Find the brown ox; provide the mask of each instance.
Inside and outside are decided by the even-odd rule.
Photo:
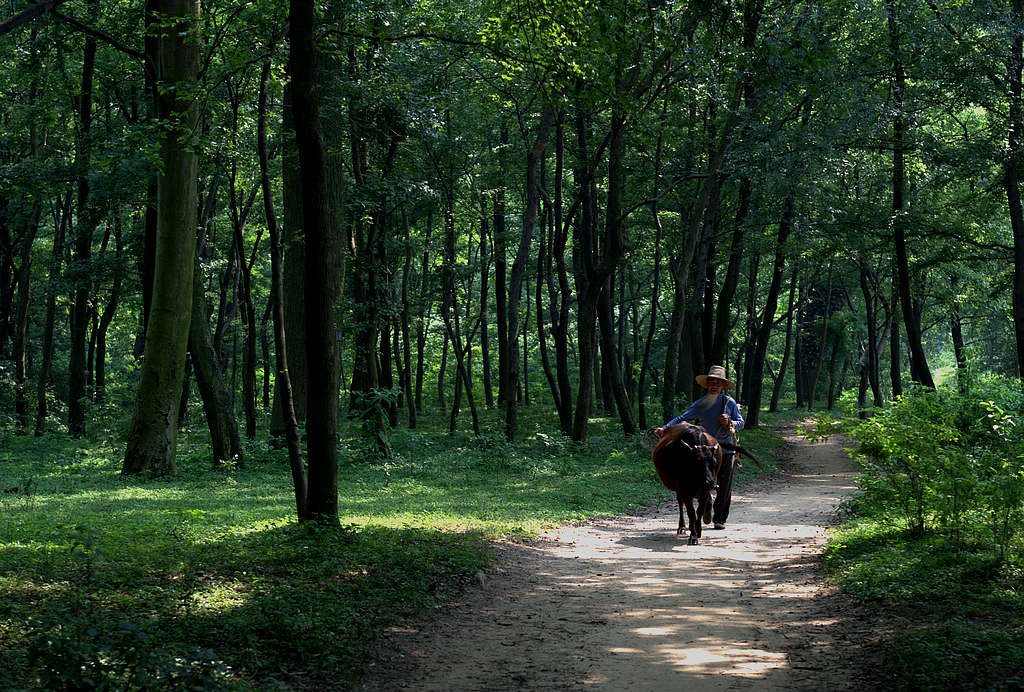
[[[721,449],[717,441],[701,427],[684,422],[667,427],[652,452],[652,458],[658,475],[665,487],[674,492],[678,501],[680,514],[677,535],[682,535],[684,531],[684,512],[689,521],[689,545],[698,545],[702,530],[698,517],[702,516],[711,502],[711,490],[715,487],[717,475],[722,459]],[[699,502],[695,512],[693,504],[694,497]]]
[[[744,454],[760,464],[747,450],[740,446],[718,441],[701,427],[684,422],[665,428],[662,436],[652,451],[652,458],[659,477],[666,488],[675,492],[679,505],[680,516],[677,535],[682,535],[685,527],[684,513],[689,522],[689,545],[697,545],[702,534],[702,528],[698,517],[704,516],[712,501],[711,492],[717,485],[716,479],[722,462],[722,448]],[[692,503],[695,497],[698,503],[696,511]]]

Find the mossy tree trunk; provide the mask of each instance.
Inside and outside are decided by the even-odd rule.
[[[155,44],[157,53],[154,57],[158,80],[157,115],[164,125],[160,153],[162,166],[158,181],[156,257],[151,311],[147,331],[144,358],[133,417],[129,431],[123,468],[123,474],[172,475],[175,471],[175,454],[179,400],[184,372],[192,307],[197,198],[197,172],[198,154],[193,137],[198,111],[191,94],[200,69],[199,0],[159,0],[153,8],[177,29],[164,32]]]

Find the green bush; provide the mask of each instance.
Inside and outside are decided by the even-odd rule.
[[[868,419],[846,423],[846,433],[857,442],[856,455],[865,472],[863,488],[876,504],[897,510],[909,533],[920,536],[933,527],[949,533],[959,545],[967,528],[981,518],[1005,558],[1024,527],[1021,504],[1024,499],[1024,396],[1017,381],[992,377],[975,387],[974,393],[963,394],[947,387],[934,390],[914,388],[885,408],[875,411]]]

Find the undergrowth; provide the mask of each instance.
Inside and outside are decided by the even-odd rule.
[[[1024,690],[1024,561],[1021,521],[1022,455],[1024,449],[1017,424],[1024,412],[1018,383],[993,379],[977,384],[973,392],[915,390],[865,420],[820,418],[817,432],[844,431],[859,444],[850,449],[863,468],[859,492],[844,505],[850,519],[832,536],[826,557],[827,566],[848,596],[881,615],[886,623],[877,646],[887,687],[896,690]]]
[[[392,458],[368,460],[364,441],[353,427],[342,432],[339,488],[340,529],[296,524],[286,454],[262,442],[248,442],[243,466],[213,471],[201,430],[182,431],[178,476],[170,480],[132,480],[120,476],[122,448],[113,434],[98,442],[74,441],[61,434],[32,439],[0,430],[0,509],[4,517],[0,548],[0,687],[7,689],[348,689],[357,682],[381,629],[445,603],[490,564],[489,539],[519,540],[548,526],[626,512],[667,498],[637,437],[624,437],[615,420],[595,419],[588,442],[576,445],[526,409],[518,442],[512,446],[499,435],[440,432],[443,421],[426,421],[419,430],[391,432]],[[769,462],[778,439],[764,431],[747,431],[742,442]],[[491,431],[502,429],[496,412],[488,412]]]

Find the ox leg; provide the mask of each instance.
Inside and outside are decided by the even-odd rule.
[[[697,514],[702,518],[706,515],[710,515],[712,508],[712,499],[710,491],[705,491],[699,496]],[[696,533],[698,538],[702,536],[702,527],[699,521],[696,525]]]
[[[680,506],[680,525],[677,534],[681,535],[684,531],[683,516],[683,507],[685,507],[689,528],[689,537],[688,544],[693,545],[698,544],[700,525],[695,511],[692,497],[685,497],[681,494],[677,494]]]
[[[686,525],[686,510],[688,507],[686,499],[678,490],[676,494],[679,508],[679,521],[677,531],[677,535],[681,535],[684,533]]]

